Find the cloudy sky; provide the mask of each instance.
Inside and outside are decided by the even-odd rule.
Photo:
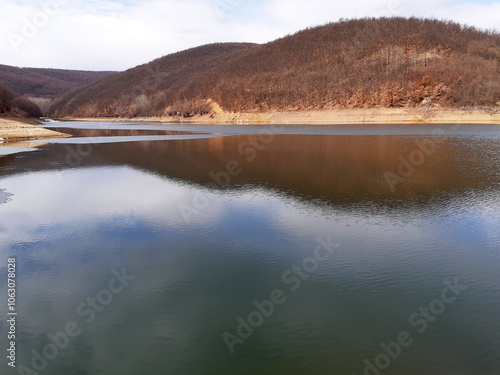
[[[352,0],[348,1],[320,0],[73,0],[0,0],[0,64],[17,66],[90,70],[124,70],[170,53],[213,42],[241,41],[263,43],[310,26],[322,24],[344,18],[371,16],[414,16],[453,20],[486,29],[494,28],[500,31],[500,0]]]

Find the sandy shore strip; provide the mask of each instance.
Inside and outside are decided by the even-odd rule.
[[[168,117],[106,118],[68,118],[60,120],[81,121],[154,121],[165,123],[208,124],[258,124],[313,125],[362,124],[416,124],[420,123],[443,124],[500,124],[500,108],[493,110],[465,109],[392,108],[376,108],[374,109],[343,109],[325,110],[291,111],[259,113],[235,113],[221,112],[209,115],[195,116],[190,118]]]
[[[420,124],[418,123],[453,124],[459,123],[466,124],[500,124],[500,109],[496,112],[455,110],[443,109],[421,109],[396,108],[392,109],[360,109],[338,110],[313,111],[299,112],[282,112],[271,115],[271,123],[280,124]]]
[[[70,137],[69,135],[49,130],[39,126],[20,122],[21,121],[5,118],[0,118],[0,138],[2,138],[4,144],[18,141],[38,139],[51,138],[59,138]]]

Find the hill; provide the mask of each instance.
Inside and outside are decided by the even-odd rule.
[[[4,65],[0,65],[0,84],[14,92],[22,96],[53,99],[66,93],[71,90],[109,76],[116,72],[104,72],[82,71],[54,69],[24,68],[20,68]]]
[[[26,98],[20,96],[12,92],[6,88],[0,85],[0,114],[2,117],[14,115],[26,117],[39,117],[43,115],[40,109],[37,104]]]
[[[348,20],[308,29],[263,45],[241,44],[218,44],[205,46],[163,57],[152,62],[106,78],[82,88],[78,88],[58,99],[50,110],[57,115],[90,116],[135,116],[178,115],[191,116],[217,110],[219,105],[224,111],[247,112],[348,108],[413,107],[429,105],[452,108],[462,107],[495,106],[500,100],[500,33],[485,31],[451,22],[400,17],[390,18]]]
[[[113,75],[82,88],[76,89],[57,100],[51,111],[59,115],[77,114],[81,116],[108,115],[131,116],[140,115],[145,116],[163,112],[167,103],[181,98],[190,97],[192,89],[197,90],[197,80],[205,78],[206,72],[217,70],[217,67],[225,64],[231,59],[248,49],[252,49],[256,44],[238,43],[218,43],[195,48],[169,55],[121,73]],[[203,93],[193,95],[201,97]]]

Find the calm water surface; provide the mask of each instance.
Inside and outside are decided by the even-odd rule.
[[[355,126],[289,127],[140,125],[132,123],[50,123],[54,127],[84,140],[46,144],[36,151],[0,157],[0,312],[6,317],[7,258],[17,258],[17,364],[46,375],[175,374],[406,374],[494,375],[500,373],[500,127],[491,125],[433,126]],[[20,373],[6,366],[4,357],[1,374]],[[3,333],[0,346],[6,350],[8,340]],[[2,333],[8,328],[6,319],[1,318]],[[113,137],[128,137],[129,143],[120,141]],[[65,329],[74,336],[65,341]]]

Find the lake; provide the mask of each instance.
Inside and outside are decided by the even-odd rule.
[[[239,374],[344,374],[349,375],[500,374],[500,125],[247,126],[175,125],[126,122],[53,122],[46,127],[72,134],[75,138],[52,140],[33,151],[0,157],[0,260],[2,332],[7,332],[7,259],[16,259],[16,369],[4,367],[4,374],[92,375]],[[2,333],[2,348],[9,349],[10,340]]]

